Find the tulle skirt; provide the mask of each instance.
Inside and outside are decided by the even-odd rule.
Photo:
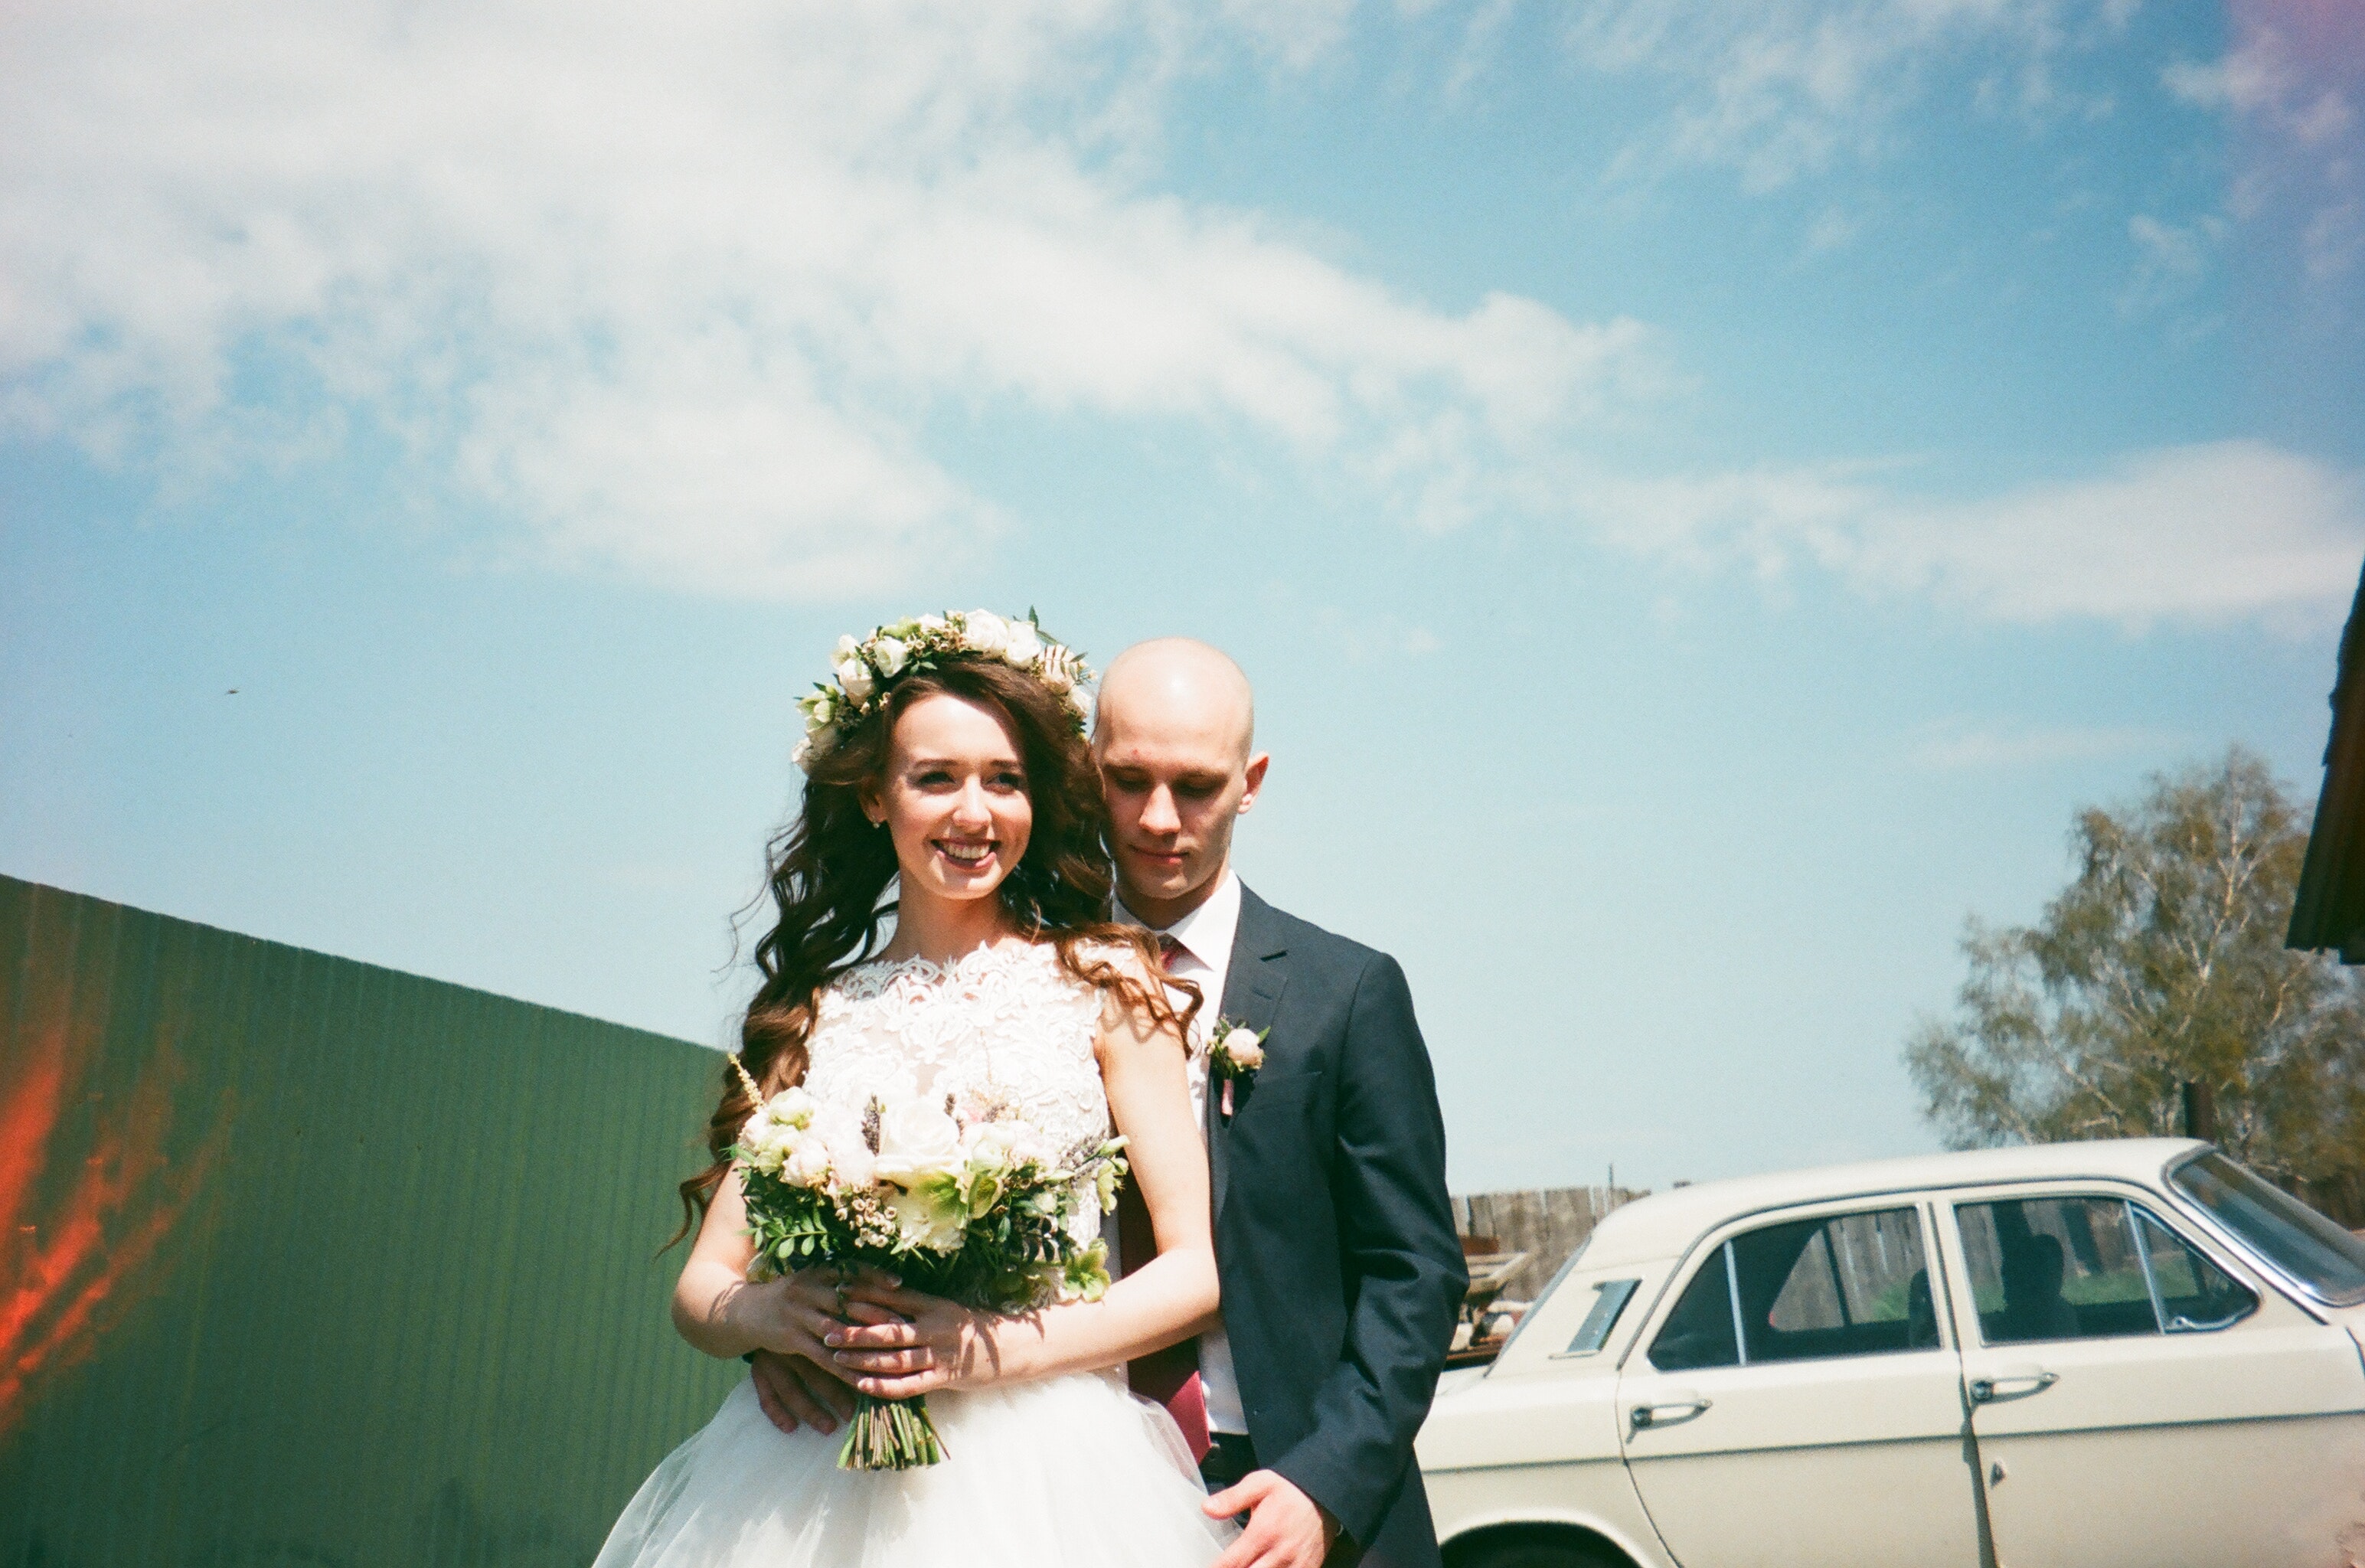
[[[644,1483],[615,1525],[593,1568],[1206,1568],[1237,1531],[1203,1515],[1205,1490],[1171,1417],[1105,1374],[1085,1373],[973,1392],[940,1392],[927,1400],[947,1457],[939,1464],[904,1472],[847,1472],[835,1465],[843,1434],[780,1433],[763,1414],[751,1382],[741,1381],[709,1424],[675,1450]]]

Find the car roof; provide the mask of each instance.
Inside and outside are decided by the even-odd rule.
[[[2143,1138],[2026,1146],[1884,1159],[1757,1175],[1684,1186],[1633,1201],[1612,1211],[1594,1228],[1582,1262],[1586,1269],[1668,1257],[1683,1252],[1705,1231],[1729,1219],[1771,1208],[1882,1193],[2023,1181],[2112,1178],[2151,1184],[2173,1159],[2209,1145],[2188,1138]]]

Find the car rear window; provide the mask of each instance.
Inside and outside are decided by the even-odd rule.
[[[1774,1224],[1733,1237],[1709,1255],[1689,1282],[1647,1354],[1653,1367],[1664,1371],[1871,1354],[1935,1348],[1940,1341],[1918,1210],[1900,1207]]]
[[[2346,1305],[2365,1300],[2365,1242],[2315,1210],[2219,1153],[2211,1152],[2178,1167],[2170,1175],[2172,1184],[2216,1219],[2261,1259],[2328,1304]]]
[[[1624,1278],[1600,1282],[1596,1287],[1597,1294],[1576,1333],[1563,1353],[1572,1355],[1592,1354],[1599,1351],[1607,1341],[1625,1306],[1639,1286],[1639,1279]]]

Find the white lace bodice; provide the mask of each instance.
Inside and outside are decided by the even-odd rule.
[[[822,991],[808,1047],[807,1091],[818,1099],[860,1110],[874,1093],[888,1098],[947,1095],[965,1105],[998,1101],[1014,1108],[1058,1148],[1106,1137],[1113,1127],[1094,1048],[1103,1005],[1099,991],[1064,971],[1049,945],[1013,944],[973,951],[946,965],[920,958],[860,964],[840,974]]]

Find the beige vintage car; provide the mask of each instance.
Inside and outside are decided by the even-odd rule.
[[[2125,1139],[1874,1162],[1685,1187],[1633,1203],[1607,1216],[1489,1368],[1447,1375],[1418,1450],[1450,1568],[2334,1568],[2365,1557],[2365,1243],[2201,1142]]]

